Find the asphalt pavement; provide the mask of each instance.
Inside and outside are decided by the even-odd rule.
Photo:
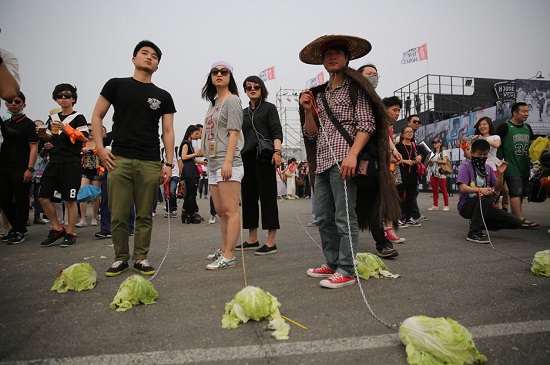
[[[40,241],[46,237],[49,226],[33,225],[25,242],[15,245],[0,245],[0,364],[360,364],[406,364],[406,353],[395,326],[410,316],[450,317],[470,330],[479,351],[488,357],[488,364],[550,364],[550,278],[534,276],[530,271],[530,262],[536,252],[550,248],[550,202],[523,204],[526,217],[541,224],[537,229],[490,232],[493,246],[465,241],[469,223],[456,212],[457,195],[451,197],[451,211],[426,211],[431,205],[431,193],[420,193],[419,200],[421,211],[429,219],[420,226],[403,229],[398,232],[407,242],[395,245],[400,257],[385,261],[392,273],[402,275],[397,279],[372,279],[361,282],[366,303],[357,284],[339,289],[324,289],[319,286],[319,279],[306,276],[306,270],[324,263],[317,227],[306,227],[311,220],[311,203],[309,199],[279,201],[281,229],[277,234],[278,253],[256,257],[253,251],[245,251],[243,269],[242,254],[237,252],[238,267],[214,272],[205,270],[206,256],[220,246],[220,224],[182,225],[180,218],[164,219],[162,203],[156,210],[149,261],[161,270],[152,282],[159,293],[156,305],[136,306],[124,313],[115,312],[109,306],[121,282],[134,273],[129,271],[113,279],[103,276],[114,257],[110,239],[98,240],[93,237],[98,227],[78,228],[78,244],[68,248],[40,248]],[[245,284],[258,286],[276,296],[281,304],[280,313],[308,329],[292,324],[288,341],[276,341],[266,329],[267,322],[249,322],[231,330],[220,328],[224,307]],[[88,261],[98,273],[97,285],[92,291],[59,293],[50,290],[59,270],[82,261]],[[360,232],[359,252],[376,252],[370,232]],[[200,199],[200,213],[208,219],[208,200]],[[260,230],[260,243],[265,242],[266,232]]]

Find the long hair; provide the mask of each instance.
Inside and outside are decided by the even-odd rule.
[[[183,144],[183,141],[188,140],[192,133],[200,129],[195,125],[190,125],[187,129],[184,135],[182,142]]]
[[[217,90],[212,81],[211,73],[209,71],[206,82],[202,89],[202,93],[201,95],[203,99],[210,101],[212,105],[215,105],[215,102],[217,94]],[[238,96],[238,89],[232,72],[230,72],[229,90],[231,93]]]

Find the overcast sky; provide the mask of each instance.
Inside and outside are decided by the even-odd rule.
[[[141,39],[150,39],[161,48],[163,55],[159,68],[153,77],[154,83],[172,94],[178,111],[175,116],[176,140],[180,140],[189,124],[202,123],[207,107],[199,95],[212,62],[223,58],[233,64],[235,77],[240,87],[245,77],[275,65],[276,79],[267,84],[271,93],[268,100],[275,103],[276,89],[303,89],[307,80],[322,71],[322,66],[303,65],[298,58],[299,51],[308,43],[319,36],[327,34],[350,34],[368,39],[373,47],[372,52],[360,60],[352,61],[350,66],[358,67],[367,62],[376,63],[381,79],[377,90],[382,97],[392,95],[394,90],[429,73],[448,75],[511,79],[533,77],[539,69],[547,80],[550,76],[550,1],[546,0],[427,0],[405,1],[336,0],[296,1],[279,0],[267,1],[234,1],[98,0],[89,1],[27,0],[0,0],[0,47],[10,50],[19,58],[22,89],[27,97],[26,114],[33,119],[46,119],[49,110],[57,105],[50,97],[55,84],[66,82],[77,85],[79,96],[75,109],[84,114],[89,121],[99,92],[109,78],[131,76],[134,70],[131,61],[133,48]],[[402,52],[426,43],[429,60],[401,66]],[[110,131],[110,113],[104,122]],[[242,101],[247,103],[246,95],[241,93]],[[0,113],[4,116],[6,109],[3,104]]]

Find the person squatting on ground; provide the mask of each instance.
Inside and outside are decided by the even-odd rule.
[[[501,144],[500,136],[496,134],[492,120],[488,117],[481,117],[474,126],[474,135],[471,137],[472,141],[478,139],[484,139],[488,141],[490,145],[490,152],[486,163],[491,166],[497,175],[497,168],[496,163],[500,161],[497,157],[498,149]],[[501,190],[502,202],[502,210],[508,210],[509,202],[509,192],[505,181]],[[470,159],[471,157],[471,152],[469,148],[469,144],[467,138],[462,138],[460,146],[463,149],[465,158]]]
[[[239,208],[240,184],[244,174],[244,170],[240,152],[243,142],[241,133],[243,118],[242,104],[238,95],[238,89],[233,74],[233,67],[227,61],[218,61],[213,63],[205,84],[202,90],[202,97],[209,102],[204,125],[205,132],[202,138],[202,146],[201,150],[205,152],[210,170],[209,182],[211,195],[217,213],[221,219],[222,248],[214,253],[206,257],[215,261],[205,266],[209,270],[214,270],[235,267],[236,263],[234,253],[240,231],[240,220],[241,216]]]
[[[173,164],[168,162],[162,169],[160,158],[160,140],[158,131],[159,119],[162,125],[162,138],[165,148],[167,161],[172,161],[174,153],[174,136],[173,121],[176,110],[170,94],[152,83],[152,74],[157,71],[162,54],[161,50],[153,42],[145,40],[137,44],[133,52],[134,73],[132,77],[111,79],[103,87],[93,112],[92,123],[93,130],[102,130],[103,120],[111,105],[114,107],[112,152],[104,147],[102,135],[98,133],[94,136],[98,152],[103,164],[108,171],[108,190],[112,237],[116,260],[106,272],[105,276],[116,276],[129,269],[129,229],[128,222],[131,208],[135,203],[136,217],[133,255],[134,270],[145,275],[152,275],[156,272],[147,259],[151,242],[152,226],[152,208],[160,182],[167,182],[171,179]]]
[[[195,125],[190,125],[187,129],[179,148],[181,161],[182,161],[182,169],[180,179],[185,182],[186,190],[182,210],[182,223],[187,224],[200,224],[201,220],[194,215],[198,213],[197,196],[197,192],[200,176],[198,168],[195,162],[195,157],[199,157],[203,156],[201,148],[195,151],[192,142],[198,140],[200,136],[200,129]]]
[[[490,243],[487,234],[483,232],[485,223],[488,230],[509,229],[514,229],[522,227],[522,221],[515,216],[503,210],[496,208],[493,204],[503,184],[503,175],[507,168],[507,164],[504,160],[501,165],[497,167],[499,179],[497,179],[491,166],[486,163],[489,154],[490,146],[486,140],[478,139],[473,142],[471,148],[471,160],[466,160],[459,168],[457,179],[460,195],[457,207],[459,213],[463,218],[470,219],[470,226],[467,238],[468,241],[479,243]]]
[[[12,228],[5,234],[0,237],[1,240],[10,244],[18,244],[24,241],[28,231],[26,227],[29,213],[29,194],[34,172],[34,166],[37,159],[38,144],[39,140],[34,122],[23,113],[26,99],[23,93],[19,92],[18,96],[5,102],[6,106],[12,117],[0,123],[3,140],[0,155],[0,206]]]
[[[249,229],[248,240],[243,243],[243,249],[255,249],[255,255],[264,255],[276,253],[277,249],[275,241],[276,231],[280,229],[277,199],[277,191],[276,170],[281,164],[281,146],[283,138],[282,128],[277,110],[274,104],[267,102],[268,91],[263,81],[257,76],[248,76],[243,83],[244,90],[249,99],[249,106],[243,110],[243,131],[245,144],[241,153],[244,169],[244,175],[241,188],[243,223],[243,229]],[[257,148],[260,138],[273,142],[274,152],[268,156],[257,156]],[[260,212],[258,200],[261,208],[262,229],[269,231],[265,244],[260,247],[258,239],[258,225]],[[242,249],[239,244],[236,249]]]
[[[77,236],[75,232],[75,228],[78,217],[77,197],[80,186],[82,173],[80,161],[83,142],[87,142],[89,130],[86,119],[83,115],[73,110],[73,106],[77,103],[77,88],[69,84],[58,84],[51,95],[61,108],[61,112],[50,115],[47,122],[48,130],[44,137],[45,141],[49,142],[54,146],[49,150],[50,160],[44,171],[41,179],[40,202],[43,210],[53,226],[45,240],[41,242],[41,247],[48,247],[54,245],[58,239],[64,237],[61,247],[68,247],[75,244]],[[60,222],[52,198],[63,199],[67,214],[66,221],[66,229]]]
[[[397,221],[399,209],[397,199],[393,199],[395,191],[389,168],[388,121],[383,104],[370,83],[358,72],[348,67],[349,61],[366,55],[372,47],[367,40],[353,36],[331,35],[318,38],[306,46],[300,53],[300,61],[309,64],[323,64],[330,75],[329,82],[313,89],[304,91],[300,96],[300,113],[305,139],[315,141],[316,151],[314,159],[311,155],[311,144],[306,141],[306,151],[309,151],[308,162],[315,162],[315,211],[326,262],[324,266],[307,270],[309,277],[326,277],[319,284],[328,288],[338,288],[355,283],[354,258],[352,254],[357,252],[359,226],[368,227],[384,235],[382,221]],[[358,219],[356,208],[358,189],[352,178],[356,171],[358,154],[368,142],[374,144],[378,155],[379,177],[376,189],[370,189],[361,201],[361,215],[364,219]],[[383,248],[377,241],[377,250],[385,257],[398,255],[390,242],[386,238]],[[354,141],[351,147],[334,125],[339,122]],[[333,112],[336,121],[332,122],[330,116]],[[323,98],[331,110],[325,108]],[[348,229],[348,218],[351,235]]]
[[[449,158],[446,151],[442,148],[442,142],[440,138],[434,138],[432,142],[434,149],[434,155],[428,164],[428,168],[430,172],[430,183],[433,194],[433,206],[427,210],[432,211],[439,210],[438,202],[440,189],[444,199],[444,206],[443,211],[449,211],[449,204],[447,188],[447,180],[446,175],[441,172],[440,165],[445,164],[449,162]]]

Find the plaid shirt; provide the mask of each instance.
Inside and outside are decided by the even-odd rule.
[[[350,78],[346,77],[343,83],[333,90],[327,85],[326,92],[327,101],[334,115],[353,139],[359,131],[364,132],[370,135],[376,130],[374,117],[363,88],[358,88],[358,93],[357,104],[354,110],[349,93]],[[317,166],[315,173],[318,174],[327,170],[337,163],[336,161],[340,163],[348,154],[351,147],[346,141],[344,137],[340,134],[331,121],[324,107],[322,99],[322,92],[316,95],[316,102],[319,112],[319,118],[321,126],[316,136],[309,137],[317,140],[317,150],[316,154]]]

